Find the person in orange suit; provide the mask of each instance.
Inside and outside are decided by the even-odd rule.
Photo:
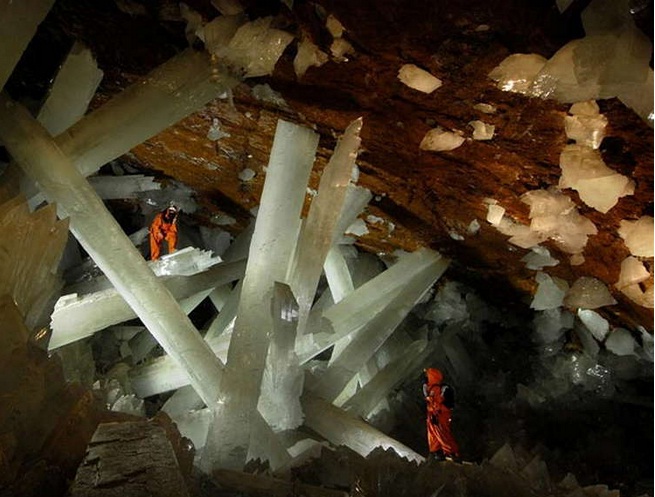
[[[158,260],[160,256],[160,245],[165,239],[168,244],[168,254],[173,253],[176,249],[178,233],[177,228],[178,208],[172,204],[157,214],[152,223],[149,230],[150,252],[150,260]]]
[[[443,384],[443,374],[439,369],[433,368],[424,369],[425,381],[423,385],[423,393],[427,406],[427,437],[429,449],[429,458],[443,460],[447,457],[455,461],[459,461],[459,449],[451,431],[451,416],[454,405],[454,394],[451,386]]]

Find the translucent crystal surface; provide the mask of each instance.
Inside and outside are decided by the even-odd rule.
[[[355,164],[355,160],[361,140],[359,136],[363,122],[361,117],[350,124],[338,142],[333,154],[321,177],[317,195],[313,200],[299,236],[295,260],[289,271],[289,283],[299,303],[299,333],[304,333],[306,322],[321,274],[325,259],[331,247],[342,233],[337,232],[339,216],[343,207]]]
[[[142,175],[127,175],[125,176],[94,176],[89,178],[89,182],[101,198],[106,199],[137,199],[140,192],[161,189],[161,185],[152,178]]]
[[[258,405],[258,410],[271,428],[275,432],[293,429],[299,426],[303,420],[302,410],[300,406],[300,398],[303,388],[304,373],[300,368],[298,359],[295,353],[296,330],[299,316],[299,307],[293,294],[288,286],[276,281],[271,306],[273,329]]]
[[[599,341],[603,341],[609,332],[609,324],[607,320],[594,311],[585,309],[578,309],[578,316],[582,322],[596,339]]]

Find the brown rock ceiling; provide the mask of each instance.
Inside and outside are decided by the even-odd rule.
[[[312,67],[299,81],[293,70],[295,42],[287,49],[271,77],[247,81],[234,91],[234,107],[220,99],[133,149],[125,160],[162,178],[174,178],[197,191],[200,208],[191,218],[208,225],[212,216],[223,212],[237,219],[237,223],[226,228],[235,233],[246,227],[250,209],[258,205],[276,123],[279,118],[311,126],[321,135],[318,157],[309,185],[314,188],[339,136],[351,120],[363,116],[362,145],[357,163],[361,172],[358,184],[370,189],[374,196],[366,212],[395,223],[391,234],[385,225],[369,225],[370,233],[357,240],[359,248],[377,253],[428,246],[454,258],[447,276],[470,284],[491,301],[508,304],[529,302],[535,289],[534,273],[520,260],[528,251],[510,245],[505,237],[486,222],[485,197],[495,198],[517,222],[528,223],[528,206],[518,198],[527,191],[556,185],[560,176],[559,155],[567,140],[562,122],[569,105],[499,91],[485,75],[511,52],[538,53],[548,58],[567,41],[583,35],[577,13],[589,2],[577,0],[565,15],[560,15],[553,1],[467,1],[379,0],[296,2],[292,12],[279,2],[250,2],[247,11],[252,16],[276,14],[278,23],[290,32],[307,34],[327,53],[331,39],[318,12],[317,4],[340,20],[356,53],[346,62],[329,61],[320,68]],[[80,39],[93,50],[106,75],[92,107],[96,107],[184,47],[184,23],[175,17],[175,4],[164,0],[80,2],[61,0],[56,3],[10,83],[9,89],[38,101],[51,71],[72,39]],[[620,221],[653,214],[653,130],[615,98],[598,102],[609,123],[602,153],[607,165],[637,182],[635,194],[624,198],[605,215],[585,206],[572,189],[565,192],[598,228],[598,234],[589,238],[582,266],[568,265],[569,257],[550,242],[543,243],[561,263],[545,271],[573,283],[580,276],[597,277],[606,283],[619,303],[599,311],[618,325],[653,327],[653,310],[635,305],[612,287],[618,279],[621,261],[630,254],[617,232]],[[443,86],[429,95],[407,88],[397,78],[398,69],[405,63],[415,63],[442,79]],[[437,153],[418,150],[421,139],[435,125],[463,132],[467,142],[453,151]],[[253,98],[251,86],[265,83],[281,94],[288,105],[284,108]],[[480,119],[497,127],[492,141],[473,141],[470,120]],[[213,117],[218,117],[230,137],[213,142],[205,138]],[[217,14],[208,0],[187,2],[208,20]],[[649,13],[638,19],[652,38],[652,2]],[[472,106],[484,102],[498,107],[495,114],[483,114]],[[258,173],[251,182],[240,181],[237,174],[247,167]],[[482,227],[476,235],[467,235],[466,228],[473,219],[478,219]],[[33,60],[46,47],[52,54],[51,60]],[[451,238],[452,232],[465,236],[463,242]],[[652,273],[653,260],[646,262]]]

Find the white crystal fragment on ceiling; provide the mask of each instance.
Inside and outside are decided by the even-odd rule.
[[[623,328],[614,328],[606,339],[605,344],[606,349],[618,356],[635,355],[635,349],[637,345],[633,337],[629,331]]]
[[[474,109],[484,113],[487,114],[492,114],[496,112],[497,108],[493,105],[485,103],[478,103],[473,106]]]
[[[618,232],[633,256],[642,257],[654,257],[654,228],[652,216],[643,216],[636,221],[622,220],[619,227]]]
[[[238,178],[242,181],[246,182],[250,181],[255,178],[256,172],[249,168],[245,168],[239,172]]]
[[[583,309],[578,309],[578,317],[594,337],[598,341],[602,342],[610,331],[609,322],[593,310]]]
[[[221,140],[219,139],[230,137],[231,135],[221,129],[221,124],[218,118],[213,118],[209,129],[206,136],[209,140],[214,141]]]
[[[215,18],[203,26],[202,31],[202,36],[206,50],[211,54],[221,57],[225,54],[230,41],[234,36],[241,25],[244,24],[245,18],[239,15],[229,16],[224,15]]]
[[[487,217],[486,220],[493,226],[498,226],[503,218],[504,212],[505,214],[505,210],[502,206],[495,204],[489,204],[488,207]]]
[[[544,57],[537,54],[513,54],[504,59],[501,63],[490,72],[488,76],[493,80],[497,82],[497,87],[502,90],[526,94],[531,94],[532,83],[537,75],[542,69],[547,60]]]
[[[438,127],[428,131],[422,140],[419,146],[420,150],[435,151],[448,151],[456,149],[464,143],[465,138],[454,132],[448,131],[442,128]]]
[[[297,77],[300,78],[305,74],[309,67],[319,67],[328,61],[328,55],[322,51],[310,40],[304,37],[298,44],[297,53],[293,63],[295,72]]]
[[[585,259],[582,253],[575,253],[577,254],[572,254],[569,259],[569,261],[570,265],[575,266],[582,265],[585,261]]]
[[[635,285],[647,280],[650,276],[649,272],[640,260],[632,256],[628,256],[622,261],[619,279],[615,285],[620,290],[627,286]]]
[[[272,17],[263,17],[239,27],[235,34],[231,39],[224,55],[232,64],[243,67],[244,77],[248,78],[268,75],[272,73],[275,66],[282,53],[293,38],[291,34],[271,27]]]
[[[575,254],[582,252],[587,242],[588,236],[598,233],[596,227],[590,220],[579,214],[575,205],[567,196],[552,187],[548,190],[534,190],[527,192],[521,196],[521,200],[530,206],[531,230],[547,238],[552,238],[566,253]]]
[[[560,278],[554,277],[542,272],[538,272],[535,277],[538,284],[537,290],[530,305],[532,309],[538,310],[553,309],[562,306],[563,301],[566,294],[569,289],[567,283]]]
[[[477,219],[473,219],[469,224],[467,228],[467,232],[469,235],[473,235],[477,234],[481,227]]]
[[[431,93],[442,85],[442,81],[427,71],[424,70],[413,64],[405,64],[400,69],[398,73],[398,79],[407,86],[427,94]]]
[[[608,122],[606,117],[600,114],[595,116],[583,115],[579,115],[565,116],[565,131],[567,138],[574,140],[577,144],[587,146],[593,149],[598,149],[605,135],[605,129]]]
[[[332,43],[330,47],[330,52],[337,62],[348,62],[346,55],[354,54],[355,51],[351,44],[346,40],[342,38],[335,38]]]
[[[585,116],[592,117],[600,115],[600,110],[598,105],[595,100],[589,100],[585,101],[577,102],[572,105],[569,110],[569,114],[576,116]]]
[[[286,102],[280,93],[272,89],[269,84],[263,83],[265,84],[258,84],[253,86],[251,92],[253,97],[262,102],[269,103],[281,108],[286,108],[287,104]]]
[[[362,218],[358,218],[346,229],[345,234],[351,234],[357,236],[361,236],[365,235],[369,233],[366,223]]]
[[[515,222],[506,216],[503,216],[499,224],[495,226],[497,230],[505,235],[510,237],[508,241],[512,244],[525,249],[529,249],[548,239],[548,234],[541,233],[532,229],[528,226]]]
[[[600,212],[606,213],[617,203],[619,198],[634,193],[634,182],[606,166],[599,151],[593,149],[587,146],[576,144],[565,145],[565,147],[560,155],[560,166],[562,173],[559,183],[560,188],[570,188],[575,189],[586,204]]]
[[[605,306],[613,305],[617,303],[604,283],[596,278],[584,276],[577,279],[571,287],[565,298],[565,305],[571,308],[590,309],[594,309]]]
[[[345,31],[345,29],[341,23],[334,15],[330,14],[326,20],[326,27],[330,33],[334,38],[338,38],[342,37],[342,36]]]
[[[495,126],[490,124],[485,123],[479,120],[475,120],[468,123],[474,128],[472,136],[474,140],[490,140],[493,138],[495,130]]]
[[[531,252],[525,255],[521,260],[526,263],[527,269],[540,270],[547,266],[555,266],[559,264],[559,260],[552,257],[548,249],[540,246],[531,247]]]

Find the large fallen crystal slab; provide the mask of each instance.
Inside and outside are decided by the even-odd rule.
[[[25,325],[30,329],[45,325],[57,295],[64,284],[56,271],[67,240],[68,220],[57,220],[55,206],[48,206],[30,214],[26,199],[21,195],[0,205],[0,227],[4,234],[0,242],[0,252],[11,259],[11,263],[0,264],[0,294],[11,295],[25,318]]]
[[[49,345],[50,351],[64,345],[82,339],[110,326],[124,322],[137,317],[136,313],[116,288],[110,288],[92,294],[80,296],[74,294],[61,297],[57,303],[51,317],[52,336]],[[245,263],[240,262],[219,264],[206,271],[189,276],[175,276],[162,279],[162,286],[167,289],[176,300],[186,299],[205,290],[209,290],[242,277]]]
[[[222,372],[221,365],[166,287],[161,284],[100,199],[70,160],[54,142],[45,129],[21,106],[12,101],[5,95],[0,95],[0,138],[14,159],[33,181],[37,181],[49,200],[56,202],[61,213],[70,217],[70,229],[84,248],[130,305],[147,328],[158,340],[164,350],[173,356],[184,369],[196,389],[206,402],[214,402],[218,397],[218,385]]]
[[[0,23],[3,27],[0,36],[0,91],[4,86],[36,31],[38,26],[46,16],[55,0],[45,0],[23,1],[3,0],[0,4]]]
[[[293,255],[300,226],[300,217],[319,136],[310,129],[279,120],[277,126],[247,263],[234,330],[232,334],[224,378],[221,387],[221,401],[216,407],[216,423],[212,425],[201,463],[206,470],[216,466],[240,469],[245,465],[248,450],[251,417],[257,406],[273,322],[269,309],[275,281],[284,282]]]

